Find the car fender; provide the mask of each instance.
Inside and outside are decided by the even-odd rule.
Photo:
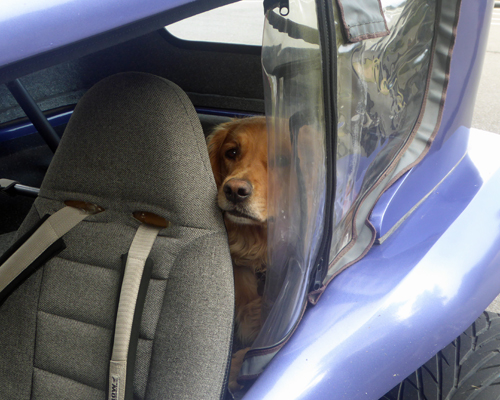
[[[364,258],[334,279],[317,305],[309,308],[295,333],[248,392],[244,399],[378,399],[455,338],[471,324],[490,303],[500,291],[500,203],[500,163],[498,157],[491,157],[500,152],[500,136],[471,129],[468,152],[446,178],[402,223],[397,230],[380,245],[375,245]]]

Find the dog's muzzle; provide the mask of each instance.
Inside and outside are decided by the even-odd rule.
[[[227,200],[234,204],[240,203],[248,199],[251,195],[253,191],[253,188],[249,181],[234,178],[229,180],[224,184],[223,191]]]

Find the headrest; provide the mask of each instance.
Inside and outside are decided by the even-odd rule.
[[[186,226],[209,228],[213,218],[220,219],[220,213],[216,205],[216,189],[200,122],[193,106],[185,93],[176,85],[160,77],[142,73],[122,73],[105,79],[97,84],[84,95],[77,105],[68,125],[41,187],[40,196],[63,201],[73,199],[95,203],[102,207],[131,211],[146,211],[155,213],[173,222]]]

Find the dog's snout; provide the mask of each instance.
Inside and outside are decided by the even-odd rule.
[[[233,179],[228,180],[224,186],[223,190],[228,201],[235,203],[241,202],[248,198],[252,193],[252,186],[248,181],[239,179]]]

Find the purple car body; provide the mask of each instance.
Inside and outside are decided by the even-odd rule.
[[[81,40],[112,30],[192,2],[185,0],[150,0],[139,2],[135,0],[88,1],[80,0],[54,0],[50,1],[30,0],[25,2],[19,2],[11,1],[4,5],[0,14],[0,30],[2,34],[0,45],[2,52],[0,56],[0,67],[52,50],[57,49]]]
[[[378,399],[459,335],[480,315],[498,294],[500,278],[500,209],[498,201],[500,194],[500,141],[497,135],[469,128],[485,50],[492,5],[473,1],[463,1],[461,14],[470,17],[459,21],[446,103],[438,136],[423,161],[402,177],[379,200],[370,217],[380,238],[407,213],[409,204],[421,203],[387,240],[371,249],[366,256],[334,279],[317,305],[308,309],[295,333],[248,392],[244,399]]]
[[[365,257],[335,278],[316,306],[308,308],[295,333],[245,395],[244,399],[377,399],[444,347],[471,324],[500,292],[500,157],[500,137],[470,128],[474,103],[485,51],[492,1],[464,0],[461,5],[461,18],[458,25],[447,96],[439,132],[429,152],[422,162],[405,174],[380,198],[371,215],[371,221],[377,230],[378,237],[383,237],[407,212],[409,207],[418,206],[386,240],[372,248]],[[146,19],[191,2],[184,0],[112,1],[66,0],[15,2],[0,11],[0,66],[6,66],[127,25]]]

